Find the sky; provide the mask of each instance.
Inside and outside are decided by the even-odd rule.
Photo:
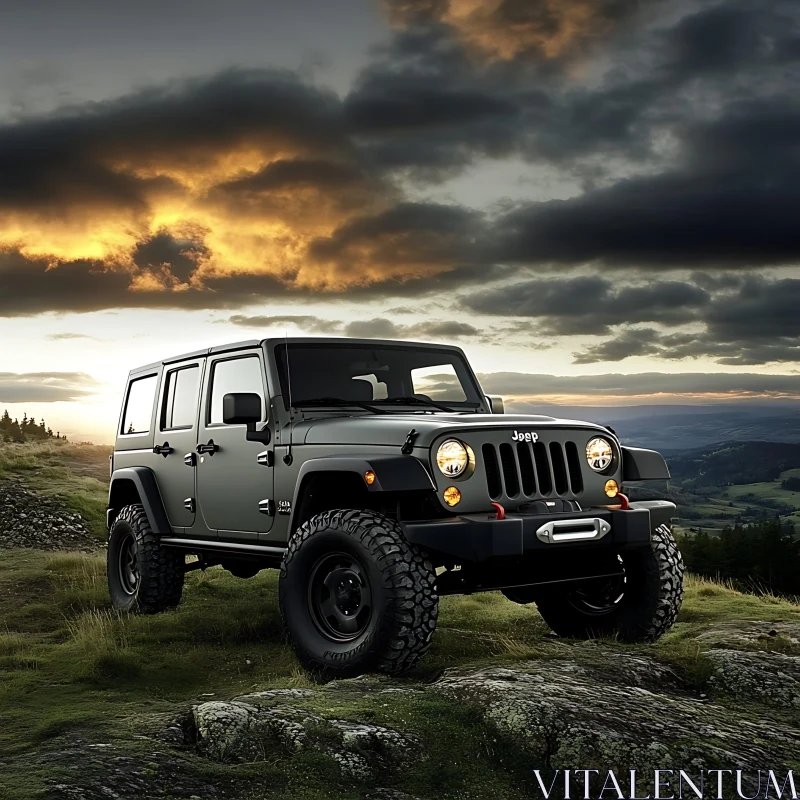
[[[465,349],[487,390],[521,403],[592,405],[790,401],[800,399],[800,8],[794,0],[445,0],[141,1],[132,5],[85,0],[0,3],[0,408],[39,418],[74,440],[111,441],[126,373],[135,366],[202,347],[271,335],[331,334],[456,343]]]

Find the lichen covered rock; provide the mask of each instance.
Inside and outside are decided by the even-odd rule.
[[[746,652],[722,649],[712,649],[705,654],[714,665],[714,674],[710,679],[711,686],[719,693],[746,700],[753,700],[780,708],[793,707],[800,709],[800,657],[770,652]]]

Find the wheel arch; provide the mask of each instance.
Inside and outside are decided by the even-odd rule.
[[[344,457],[334,456],[311,459],[303,464],[298,474],[292,506],[292,515],[289,528],[291,534],[306,521],[318,513],[336,508],[373,508],[399,493],[429,492],[435,489],[435,485],[423,464],[413,456]],[[375,477],[371,484],[366,483],[366,475],[370,471]]]
[[[168,534],[172,533],[153,471],[146,467],[130,467],[115,470],[110,481],[107,517],[107,524],[109,528],[122,508],[128,505],[142,504],[152,532],[158,534]]]

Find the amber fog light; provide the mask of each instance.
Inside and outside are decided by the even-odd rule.
[[[446,504],[451,507],[457,505],[461,499],[461,492],[455,487],[452,486],[445,489],[443,493],[443,498]]]
[[[619,487],[616,481],[612,479],[613,480],[609,480],[605,483],[604,490],[608,497],[613,498],[617,496],[619,492]]]

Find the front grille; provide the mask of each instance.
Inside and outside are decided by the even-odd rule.
[[[483,460],[486,473],[488,495],[494,500],[504,497],[513,498],[523,497],[527,499],[546,496],[577,496],[584,490],[578,446],[570,441],[563,444],[554,440],[548,444],[538,441],[534,443],[518,442],[515,447],[508,443],[503,443],[498,446],[486,442],[482,447]]]

